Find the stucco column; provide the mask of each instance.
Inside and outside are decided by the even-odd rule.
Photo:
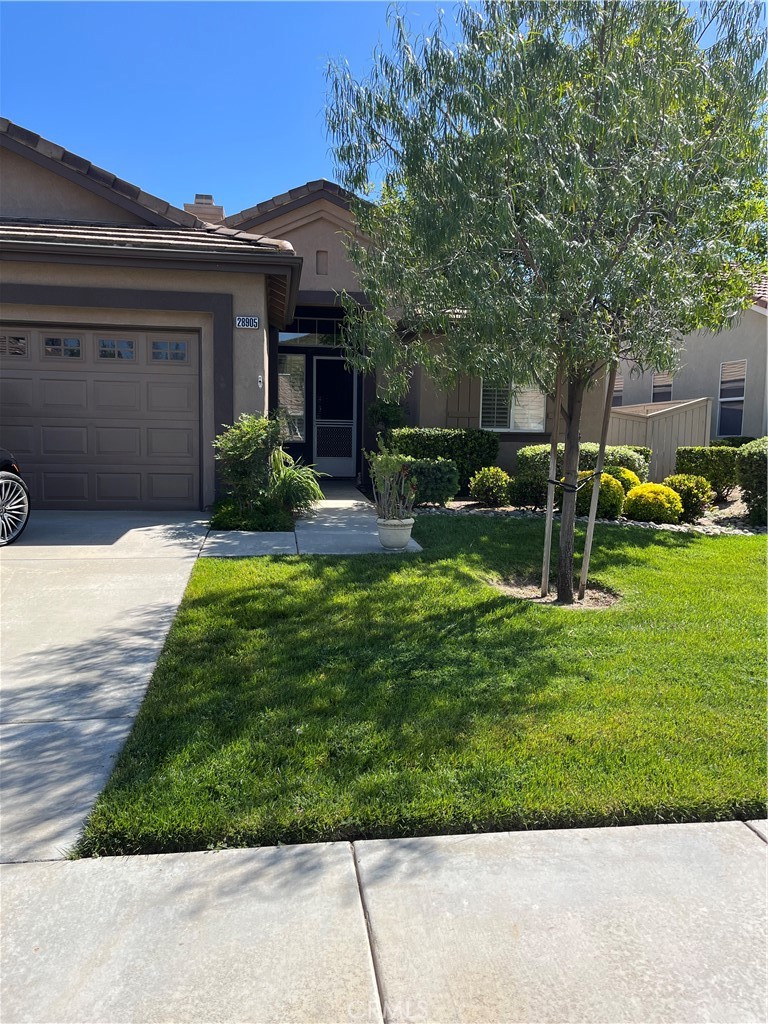
[[[265,277],[250,278],[248,287],[234,293],[234,316],[259,316],[259,329],[248,328],[240,329],[233,326],[233,409],[235,418],[244,413],[267,414],[268,375],[268,334]]]

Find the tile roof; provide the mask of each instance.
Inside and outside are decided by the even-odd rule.
[[[290,243],[235,231],[227,224],[211,224],[183,210],[179,209],[83,158],[5,118],[0,118],[0,136],[10,140],[9,145],[32,151],[38,159],[61,165],[68,175],[82,176],[84,185],[89,185],[115,193],[116,198],[127,199],[158,219],[164,220],[167,226],[185,229],[200,229],[208,236],[212,233],[229,238],[242,237],[243,242],[260,244],[269,249],[290,252],[294,251]],[[139,238],[140,228],[135,230],[136,240],[119,242],[116,238],[113,244],[120,244],[140,246],[144,244]],[[163,247],[171,243],[155,236],[157,246]],[[157,231],[152,227],[148,227],[148,231]]]
[[[754,304],[759,306],[762,308],[768,308],[768,277],[764,277],[759,283],[755,290],[754,299]]]
[[[252,207],[226,217],[224,223],[233,227],[246,223],[252,224],[259,219],[265,219],[269,216],[276,215],[286,207],[302,205],[317,198],[326,198],[338,205],[348,209],[351,201],[357,197],[336,183],[323,179],[319,179],[304,184],[257,204]]]
[[[43,248],[54,246],[73,246],[105,249],[166,250],[185,253],[247,255],[256,252],[295,255],[290,243],[223,227],[203,224],[199,227],[171,228],[139,225],[123,226],[20,220],[1,220],[0,225],[0,242],[39,245]]]

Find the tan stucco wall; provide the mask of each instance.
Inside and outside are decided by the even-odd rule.
[[[8,150],[0,149],[0,216],[4,218],[24,218],[42,220],[64,220],[88,223],[101,223],[126,225],[147,223],[146,221],[80,186]]]
[[[481,382],[479,378],[462,378],[456,387],[449,392],[439,389],[422,368],[418,367],[414,373],[412,384],[406,399],[409,424],[414,426],[476,428],[480,427]],[[500,432],[498,464],[508,472],[515,473],[517,452],[521,447],[546,441],[553,427],[554,419],[554,402],[548,399],[546,411],[546,433],[533,440],[529,434],[518,439],[510,432]],[[605,398],[605,378],[601,377],[586,395],[582,411],[581,441],[599,441]],[[560,439],[564,438],[565,429],[561,420]]]
[[[733,328],[716,335],[703,331],[685,337],[680,359],[681,365],[673,377],[672,397],[674,401],[707,397],[712,398],[711,438],[717,438],[720,367],[723,361],[747,359],[747,369],[742,433],[747,436],[764,437],[768,431],[766,404],[766,354],[768,347],[768,316],[762,311],[752,308],[745,311],[741,319]],[[649,371],[633,380],[631,376],[632,364],[626,364],[622,367],[624,380],[623,406],[652,402],[652,375]]]
[[[323,199],[319,199],[290,213],[277,216],[251,229],[249,233],[288,240],[298,254],[304,257],[300,288],[306,290],[357,291],[358,285],[354,269],[348,259],[343,239],[344,235],[352,231],[353,223],[350,214],[345,210]],[[316,253],[320,250],[328,252],[328,274],[316,273]]]
[[[233,295],[234,315],[259,315],[261,325],[266,325],[266,295],[263,275],[121,268],[85,267],[8,261],[2,265],[2,278],[5,283],[32,283],[39,285],[106,287],[160,291],[210,292]],[[203,487],[206,504],[213,500],[214,465],[211,446],[214,434],[213,391],[213,328],[211,314],[179,311],[132,310],[43,306],[37,307],[5,304],[0,312],[3,318],[15,322],[75,323],[123,326],[150,326],[200,329],[201,333]],[[263,326],[258,330],[233,330],[234,363],[233,384],[234,417],[243,412],[267,413],[267,330]],[[259,375],[263,382],[262,388],[257,387]]]

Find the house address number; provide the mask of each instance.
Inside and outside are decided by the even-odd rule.
[[[236,316],[235,319],[236,323],[235,324],[236,328],[247,329],[259,329],[259,316]]]

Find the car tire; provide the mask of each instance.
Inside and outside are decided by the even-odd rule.
[[[20,537],[27,525],[31,507],[28,488],[23,479],[14,473],[6,471],[0,471],[0,547],[13,543]]]

